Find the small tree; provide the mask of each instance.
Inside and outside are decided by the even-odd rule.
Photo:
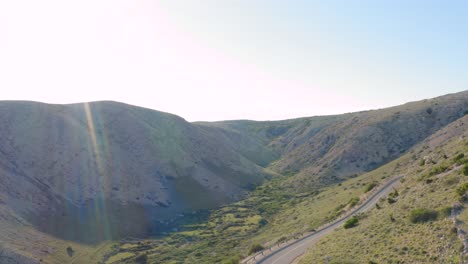
[[[346,229],[347,229],[357,226],[359,221],[358,218],[357,218],[353,216],[354,217],[352,217],[345,222],[344,227]]]

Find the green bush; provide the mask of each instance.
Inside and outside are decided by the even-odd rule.
[[[410,221],[413,223],[421,223],[435,220],[438,216],[438,212],[434,210],[430,209],[420,208],[419,209],[415,209],[410,212]]]
[[[425,164],[425,159],[420,159],[419,165],[422,166],[426,165]]]
[[[444,172],[448,169],[448,166],[441,164],[443,165],[435,166],[430,170],[429,175],[430,176],[436,175]]]
[[[398,190],[394,189],[394,191],[389,194],[390,197],[395,198],[399,196],[399,194]]]
[[[288,240],[287,237],[283,236],[277,240],[276,243],[276,244],[280,244],[287,241]]]
[[[357,218],[353,216],[354,217],[352,217],[345,222],[344,227],[346,229],[347,229],[357,226],[359,221],[358,218]]]
[[[68,256],[71,257],[73,256],[75,252],[71,246],[68,246],[66,249]]]
[[[368,184],[367,184],[364,189],[365,194],[366,193],[370,191],[375,187],[377,186],[377,183],[373,182],[372,182]]]
[[[250,247],[249,251],[249,255],[252,254],[256,253],[265,249],[264,248],[262,245],[258,244],[254,244]]]
[[[454,157],[453,160],[455,163],[458,163],[463,161],[464,157],[464,153],[460,153]]]
[[[148,258],[147,254],[142,254],[138,256],[137,256],[135,260],[136,263],[141,264],[146,264],[148,260]]]
[[[461,185],[456,189],[456,191],[459,196],[463,196],[466,192],[468,189],[468,183],[465,183]]]
[[[348,203],[350,207],[354,207],[359,201],[359,198],[357,197],[353,197],[353,199],[352,197]]]
[[[463,175],[468,176],[468,163],[464,163],[466,164],[464,165],[462,170],[463,174]]]

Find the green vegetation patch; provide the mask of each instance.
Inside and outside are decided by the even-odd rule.
[[[357,226],[359,222],[358,218],[353,216],[344,223],[344,228],[347,229]]]
[[[466,193],[468,189],[468,183],[465,183],[461,185],[456,189],[456,193],[460,196],[464,196]]]
[[[464,160],[465,156],[464,153],[460,153],[458,154],[453,158],[453,162],[459,164],[461,164],[465,162],[465,158]]]
[[[413,223],[422,223],[436,220],[438,216],[438,212],[434,210],[430,209],[422,208],[417,208],[419,209],[415,209],[410,212],[410,221]]]
[[[429,172],[429,176],[432,176],[440,174],[448,170],[448,166],[447,166],[443,164],[436,166],[434,166]]]
[[[463,175],[468,176],[468,163],[464,164],[464,165],[462,169],[462,171]]]
[[[251,246],[249,250],[249,255],[255,253],[259,252],[265,249],[264,248],[262,245],[258,244],[255,244]]]
[[[367,184],[364,189],[364,193],[366,193],[370,191],[376,187],[377,185],[377,183],[376,182],[372,182],[368,184]]]

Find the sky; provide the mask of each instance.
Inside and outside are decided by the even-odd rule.
[[[198,1],[192,0],[84,0],[78,1],[48,0],[16,0],[12,1],[0,1],[0,100],[30,100],[51,103],[69,103],[104,100],[114,100],[176,114],[190,121],[209,121],[235,119],[275,120],[307,116],[335,114],[386,107],[460,91],[468,90],[468,1],[393,0],[343,1],[211,0]]]

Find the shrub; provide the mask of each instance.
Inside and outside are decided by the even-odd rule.
[[[267,220],[262,218],[259,222],[260,223],[258,223],[260,227],[262,227],[266,225],[267,223],[268,225],[268,221]]]
[[[353,216],[354,217],[352,217],[345,222],[344,227],[346,229],[347,229],[357,226],[359,221],[358,218],[357,218]]]
[[[399,195],[399,193],[395,188],[394,191],[390,193],[389,193],[388,197],[389,196],[387,200],[390,202],[388,203],[392,203],[396,202],[396,199]],[[391,200],[393,201],[390,201]]]
[[[70,246],[69,245],[66,249],[68,256],[71,257],[74,255],[74,251],[72,247]]]
[[[444,165],[438,165],[440,166],[435,166],[430,170],[429,175],[430,176],[436,175],[444,172],[448,169],[448,166]]]
[[[138,256],[137,256],[135,260],[136,263],[141,264],[146,264],[148,260],[148,258],[147,254],[142,254]]]
[[[353,199],[352,197],[348,203],[350,207],[354,207],[359,201],[359,198],[357,197],[353,197]]]
[[[420,166],[424,166],[425,164],[425,159],[421,159],[419,163]]]
[[[391,197],[389,197],[388,196],[387,201],[389,204],[396,203],[396,200]]]
[[[461,162],[464,158],[464,153],[460,153],[454,157],[453,160],[455,163]]]
[[[435,220],[438,216],[438,212],[434,210],[422,208],[418,208],[420,209],[415,209],[410,212],[410,221],[413,223],[421,223]]]
[[[277,240],[276,244],[280,244],[287,241],[287,237],[283,236]]]
[[[250,247],[249,251],[249,255],[252,254],[256,253],[265,249],[264,248],[262,245],[258,244],[254,244]]]
[[[365,194],[366,193],[370,191],[376,186],[377,186],[377,183],[373,182],[372,182],[368,184],[367,184],[364,189]]]
[[[463,196],[466,192],[468,189],[468,183],[465,183],[461,185],[456,189],[456,191],[459,196]]]
[[[468,176],[468,163],[467,163],[463,166],[462,173],[463,171],[463,175]]]

